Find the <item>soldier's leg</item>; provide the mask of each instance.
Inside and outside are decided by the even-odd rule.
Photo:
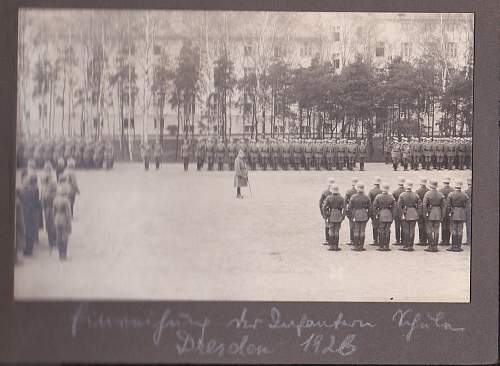
[[[324,241],[323,245],[328,245],[330,241],[330,227],[326,222],[325,224],[325,243]]]
[[[401,242],[401,243],[403,246],[404,247],[399,250],[406,250],[406,249],[408,246],[409,228],[408,221],[404,220],[402,220],[401,222],[400,220],[401,229],[400,233],[401,237],[400,236]]]
[[[394,220],[395,231],[396,241],[395,245],[401,245],[401,222],[399,219],[395,219],[397,220]]]
[[[378,226],[377,228],[378,232],[377,234],[379,242],[379,248],[376,250],[383,251],[385,250],[386,242],[386,227],[383,222],[378,222]],[[372,223],[373,225],[373,220]]]
[[[349,220],[349,240],[350,238],[348,245],[354,245],[354,220],[353,222],[350,218]]]
[[[425,219],[422,217],[420,217],[418,221],[419,241],[420,242],[416,245],[426,245],[427,239],[427,234],[425,226]]]
[[[380,239],[378,233],[379,235],[379,225],[378,220],[373,217],[371,221],[372,227],[373,243],[369,245],[378,246],[376,245],[381,245],[379,239]]]
[[[340,250],[339,245],[339,232],[341,224],[342,223],[333,223],[331,226],[330,236],[332,245],[331,244],[330,250],[337,251],[338,251]]]
[[[359,222],[354,222],[353,220],[353,250],[359,250]]]
[[[360,170],[363,171],[364,171],[364,168],[365,160],[366,159],[362,158],[360,160]]]
[[[409,226],[409,243],[408,241],[409,248],[413,249],[415,234],[415,232],[416,220],[412,221],[410,221]]]
[[[364,250],[365,236],[366,227],[367,221],[364,221],[359,223],[359,245],[360,249]]]
[[[459,251],[462,251],[462,247],[461,249],[463,237],[464,222],[460,221],[456,223],[457,229],[456,228],[457,234],[457,247]]]
[[[392,162],[394,171],[396,171],[398,166],[397,161],[396,159],[392,159]]]
[[[444,235],[443,240],[445,245],[449,245],[450,243],[450,234],[451,236],[450,229],[450,222],[449,218],[445,218],[447,219],[443,220],[442,227],[444,227]]]

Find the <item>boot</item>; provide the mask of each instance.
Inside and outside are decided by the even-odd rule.
[[[361,251],[365,251],[366,249],[364,247],[365,237],[363,234],[363,236],[359,238],[359,243],[358,241],[359,246],[359,250]]]
[[[348,245],[355,245],[354,242],[354,233],[352,229],[350,229],[350,243],[349,241]]]
[[[354,238],[353,241],[353,245],[352,243],[353,247],[352,250],[355,251],[359,251],[359,242],[358,244],[359,239],[358,238]]]
[[[339,236],[337,235],[335,236],[334,236],[332,241],[333,243],[329,250],[336,251],[340,251],[341,249],[339,247]]]
[[[452,238],[451,243],[451,245],[448,249],[447,247],[447,251],[455,251],[456,247],[456,235],[452,235],[451,240]]]
[[[456,244],[457,252],[460,252],[464,250],[461,248],[462,244],[462,239],[463,239],[462,235],[458,234],[460,235],[457,235],[457,240]]]
[[[323,245],[330,245],[330,240],[329,229],[327,228],[325,228],[325,243],[324,241]]]

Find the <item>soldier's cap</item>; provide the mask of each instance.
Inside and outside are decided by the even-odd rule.
[[[427,183],[427,179],[425,178],[420,178],[420,184],[422,185],[426,185]]]
[[[389,184],[387,183],[383,183],[381,187],[381,190],[384,192],[388,192],[390,188]]]
[[[339,188],[337,184],[331,184],[330,189],[331,192],[334,193],[339,193]]]
[[[463,184],[462,181],[456,181],[454,185],[454,189],[455,188],[461,189]]]
[[[380,185],[381,181],[381,178],[379,176],[375,176],[377,177],[374,177],[374,184],[376,185]]]
[[[356,188],[358,192],[363,192],[364,190],[364,184],[362,182],[358,182],[356,185]]]
[[[405,181],[405,178],[400,176],[399,178],[398,176],[398,185],[403,186]]]
[[[358,178],[353,178],[352,181],[352,185],[356,185],[358,181]]]
[[[446,177],[444,178],[443,179],[443,183],[448,184],[449,184],[451,180],[450,177]]]
[[[437,188],[438,184],[437,180],[433,179],[429,181],[429,184],[431,188]]]
[[[328,183],[333,184],[335,182],[335,178],[331,177],[328,177],[327,179]]]
[[[405,189],[412,189],[413,186],[413,182],[409,180],[408,179],[405,183]]]

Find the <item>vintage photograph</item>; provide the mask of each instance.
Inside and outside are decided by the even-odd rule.
[[[46,9],[23,9],[18,14],[17,134],[14,295],[16,300],[160,300],[381,302],[470,302],[472,164],[474,45],[474,13],[376,13]]]

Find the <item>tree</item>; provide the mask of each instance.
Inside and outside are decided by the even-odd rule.
[[[441,99],[441,109],[444,113],[443,119],[445,119],[447,128],[447,133],[456,136],[457,134],[457,125],[460,125],[459,136],[463,136],[465,125],[468,131],[472,131],[473,111],[473,91],[472,80],[466,77],[465,72],[455,72],[450,75],[450,81]]]
[[[230,58],[226,48],[224,47],[222,54],[215,62],[214,71],[215,103],[217,111],[218,129],[220,135],[221,135],[225,141],[227,138],[228,123],[227,118],[227,110],[231,111],[232,103],[232,97],[234,89],[236,85],[236,79],[234,75],[234,64]],[[229,125],[229,136],[231,133],[231,125]]]

